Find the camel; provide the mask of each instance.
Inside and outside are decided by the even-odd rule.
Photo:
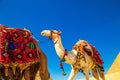
[[[26,80],[35,80],[35,77],[38,71],[39,71],[39,76],[41,79],[42,80],[48,80],[50,79],[50,75],[48,71],[48,67],[47,58],[43,51],[39,48],[38,42],[33,38],[31,32],[25,28],[24,30],[17,28],[10,28],[6,26],[2,25],[0,25],[0,80],[22,80],[24,78]],[[26,55],[28,50],[30,50],[35,52],[34,54],[30,53],[29,54],[25,56],[21,56],[21,54],[23,54],[25,55],[24,51],[25,52],[26,52]],[[27,41],[29,40],[31,42],[28,47],[24,45],[26,45],[28,44]],[[20,50],[24,53],[17,53],[17,51],[20,52]],[[14,41],[14,44],[10,43],[13,41]],[[18,45],[20,47],[17,47]],[[34,55],[34,57],[31,56]],[[28,55],[29,57],[29,58],[27,57]],[[20,34],[22,35],[19,35]],[[26,44],[23,44],[24,43]],[[17,46],[16,45],[17,43]]]
[[[4,68],[5,67],[1,65],[0,70],[0,80],[2,80],[2,78],[6,80],[23,80],[23,78],[26,80],[35,80],[35,77],[38,70],[39,72],[39,76],[41,79],[42,80],[49,80],[50,79],[50,75],[48,71],[47,60],[46,56],[40,48],[40,61],[42,61],[35,64],[31,65],[25,69],[24,69],[22,73],[18,73],[20,72],[16,70],[16,73],[14,74],[13,75],[12,70],[9,75],[10,76],[5,76],[4,70],[5,72]],[[19,68],[18,69],[19,71]]]
[[[80,70],[82,70],[86,77],[86,80],[89,80],[89,70],[92,70],[92,73],[96,80],[100,80],[99,78],[98,71],[100,75],[100,77],[103,79],[101,80],[105,80],[104,73],[102,65],[98,65],[92,58],[92,57],[87,54],[87,52],[83,51],[83,52],[79,54],[79,51],[78,50],[82,48],[81,47],[77,50],[78,49],[75,49],[77,43],[78,45],[79,40],[75,45],[75,47],[73,47],[72,51],[67,51],[67,52],[66,54],[66,49],[63,47],[60,34],[61,34],[61,32],[56,30],[43,30],[41,33],[42,36],[45,36],[49,38],[53,41],[57,55],[61,58],[60,59],[65,61],[65,63],[70,64],[72,68],[70,75],[68,79],[69,80],[74,80],[74,79],[76,75],[79,71]],[[91,47],[88,46],[86,49],[91,52],[91,56],[92,55],[92,51]]]
[[[37,75],[36,73],[37,73],[37,71],[39,71],[39,77],[41,78],[41,80],[49,80],[52,79],[50,78],[50,73],[48,72],[48,66],[47,65],[48,65],[47,58],[43,51],[39,48],[37,41],[35,44],[36,44],[36,46],[38,48],[39,54],[40,55],[40,62],[37,63],[30,66],[31,66],[24,70],[24,73],[23,75],[25,80],[36,80],[35,77]],[[28,78],[28,77],[30,77]],[[29,79],[30,78],[30,79]]]
[[[25,69],[24,69],[22,73],[21,74],[18,70],[20,69],[18,68],[17,67],[16,72],[14,75],[11,69],[9,70],[11,70],[9,76],[5,76],[4,70],[5,72],[4,68],[6,68],[2,65],[1,64],[0,71],[0,80],[2,80],[2,78],[6,80],[23,80],[23,78],[26,80],[36,80],[35,77],[37,72],[39,71],[39,76],[41,79],[42,80],[49,80],[50,79],[50,75],[48,71],[47,57],[46,56],[41,49],[39,49],[40,53],[40,62],[36,63],[32,65],[31,65]]]

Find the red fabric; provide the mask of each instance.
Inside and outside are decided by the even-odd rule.
[[[5,51],[5,45],[6,47],[5,41],[8,42],[7,38],[6,40],[8,33],[6,28],[8,28],[0,25],[0,63],[8,64],[10,61],[8,57],[8,55]]]
[[[96,48],[86,41],[83,41],[82,43],[81,41],[79,45],[81,46],[79,48],[78,46],[76,47],[72,47],[77,50],[78,47],[79,51],[78,49],[78,51],[81,53],[83,53],[83,51],[87,52],[87,53],[90,57],[91,55],[93,59],[97,64],[102,65],[104,63],[100,56],[100,55]],[[91,52],[86,50],[85,47],[86,45],[87,47],[87,45],[91,47],[93,52],[93,56]]]
[[[93,51],[93,58],[98,64],[102,65],[104,63],[102,59],[101,58],[99,53],[95,47],[88,43],[91,47]]]
[[[37,62],[39,60],[39,56],[38,52],[35,47],[36,47],[34,43],[34,40],[31,33],[29,31],[20,29],[18,28],[11,29],[2,25],[0,25],[0,63],[5,64],[10,64],[11,62],[16,63],[22,64],[25,63]],[[34,45],[34,48],[31,49],[30,45],[31,41]],[[9,43],[12,42],[12,44]],[[11,47],[12,45],[12,49]]]

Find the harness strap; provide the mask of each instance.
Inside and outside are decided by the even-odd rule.
[[[56,33],[52,30],[51,29],[49,39],[53,40],[55,45],[57,43],[59,39],[58,38],[55,42],[53,39],[53,33],[56,34],[61,35],[58,33]]]

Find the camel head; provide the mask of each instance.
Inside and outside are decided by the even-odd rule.
[[[60,36],[61,32],[56,30],[43,30],[41,33],[42,36],[45,36],[53,40]]]

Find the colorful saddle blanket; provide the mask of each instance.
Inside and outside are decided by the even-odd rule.
[[[104,63],[101,57],[100,56],[100,55],[96,48],[86,41],[82,40],[78,41],[73,47],[73,49],[77,50],[79,55],[80,54],[81,54],[85,52],[90,56],[92,56],[93,59],[97,64],[102,65]],[[85,48],[88,47],[88,45],[90,49]]]
[[[9,28],[5,26],[1,25],[0,26],[0,64],[5,64],[16,63],[20,64],[27,63],[34,63],[38,61],[39,59],[39,54],[36,48],[35,41],[30,32],[31,31],[25,30],[23,30],[19,28]]]

